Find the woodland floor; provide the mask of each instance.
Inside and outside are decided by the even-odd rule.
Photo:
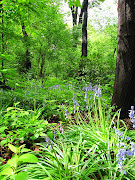
[[[0,147],[0,157],[5,160],[0,163],[2,164],[6,164],[6,163],[8,160],[9,159],[13,156],[13,152],[10,151],[8,147]],[[26,148],[28,148],[32,150],[33,151],[38,151],[39,149],[37,148],[40,148],[36,145],[35,144],[34,146],[35,142],[28,142],[27,139],[24,143],[23,141],[23,144],[26,144]],[[56,123],[56,127],[59,126],[60,122],[59,124],[60,118],[58,116],[54,115],[52,115],[49,121],[49,123]],[[123,119],[123,120],[126,125],[128,130],[134,130],[133,127],[133,123],[132,125],[131,119]],[[70,117],[72,121],[72,123],[75,123],[76,124],[75,120],[74,115],[70,115],[72,116]],[[14,144],[18,146],[22,145],[22,143],[21,143],[19,144]],[[120,127],[124,126],[123,125],[123,123],[120,123]],[[88,122],[87,120],[86,118],[86,122]],[[0,141],[2,140],[1,138]]]

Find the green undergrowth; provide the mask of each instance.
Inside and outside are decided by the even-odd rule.
[[[93,112],[89,111],[83,117],[81,112],[77,111],[73,118],[69,116],[69,124],[62,124],[59,126],[53,126],[53,129],[47,132],[43,134],[44,140],[34,144],[37,146],[37,150],[32,152],[23,145],[19,146],[19,145],[12,146],[13,142],[9,141],[7,145],[14,154],[10,160],[8,160],[6,164],[0,166],[1,174],[0,178],[3,180],[10,179],[18,180],[23,177],[24,179],[29,180],[43,179],[45,180],[50,179],[54,180],[57,179],[61,180],[66,179],[68,180],[73,179],[77,180],[90,179],[122,180],[127,179],[133,180],[135,177],[134,169],[135,161],[135,156],[126,156],[123,162],[122,173],[118,165],[117,158],[119,139],[118,135],[115,133],[114,126],[121,132],[123,133],[123,142],[126,148],[130,148],[130,142],[134,140],[133,135],[130,140],[126,141],[126,137],[130,134],[125,125],[119,118],[119,111],[114,114],[113,117],[109,114],[112,110],[111,108],[107,111],[102,108],[101,100],[99,96],[93,105]],[[20,123],[20,130],[21,128],[21,119],[19,122],[19,118],[20,113],[15,113],[15,107],[10,110],[16,114],[12,119],[18,118],[18,126]],[[36,114],[31,117],[27,122],[28,128],[30,124],[32,129],[32,121],[36,122]],[[28,119],[28,111],[24,112],[20,112],[24,114],[22,121],[26,124],[25,117],[26,115]],[[123,123],[123,127],[120,129],[120,123]],[[40,126],[42,121],[38,120]],[[8,123],[5,127],[11,126]],[[36,140],[39,137],[33,136]],[[126,169],[126,175],[123,173]],[[22,130],[25,131],[26,127]],[[37,131],[38,129],[37,125],[36,127]],[[15,126],[17,127],[17,122]],[[114,120],[117,119],[117,122]]]
[[[80,82],[74,80],[66,81],[62,81],[51,78],[43,84],[40,82],[36,84],[35,80],[27,81],[27,86],[22,82],[22,88],[17,88],[11,91],[2,91],[1,102],[0,127],[1,158],[0,159],[0,180],[17,180],[21,179],[28,180],[35,180],[39,179],[46,180],[62,180],[66,179],[81,180],[87,179],[102,180],[131,180],[135,179],[135,174],[134,169],[135,165],[134,146],[134,138],[135,132],[127,129],[125,122],[119,119],[120,111],[113,113],[113,107],[109,106],[110,101],[106,97],[105,93],[111,93],[110,87],[111,89],[112,82],[108,85],[106,89],[99,85],[95,86],[88,82],[80,84]],[[12,100],[7,98],[6,95],[12,96]],[[34,151],[30,150],[34,145],[35,147]]]

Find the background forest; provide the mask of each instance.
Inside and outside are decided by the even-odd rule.
[[[63,6],[63,1],[57,0],[0,0],[0,11],[1,15],[0,24],[0,29],[1,33],[0,40],[1,44],[0,61],[0,131],[1,152],[0,159],[0,180],[10,179],[17,180],[22,179],[27,180],[46,179],[74,179],[78,180],[83,179],[103,179],[107,180],[116,179],[135,179],[134,164],[135,147],[133,138],[135,134],[131,127],[128,128],[124,121],[119,120],[120,111],[114,112],[112,110],[111,104],[116,66],[117,42],[117,23],[110,22],[103,26],[100,23],[97,29],[89,19],[87,26],[88,39],[87,52],[87,57],[81,56],[82,52],[82,25],[79,24],[73,27],[64,21],[65,15],[62,10]],[[100,7],[101,1],[90,1],[89,10],[96,6]],[[69,5],[69,12],[73,2],[68,0],[66,5]],[[77,4],[81,1],[75,1]]]

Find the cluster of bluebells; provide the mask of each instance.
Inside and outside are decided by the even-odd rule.
[[[57,89],[61,89],[61,86],[57,84],[58,85],[54,85],[48,88],[51,89],[56,90]]]
[[[134,106],[131,106],[131,110],[129,110],[129,116],[131,119],[132,124],[133,122],[133,128],[135,128],[135,113]]]
[[[72,97],[74,108],[73,106],[74,110],[74,115],[75,113],[77,108],[78,110],[79,106],[79,105],[75,97],[75,94],[73,92],[73,99]]]
[[[69,112],[68,114],[68,111],[66,107],[65,108],[65,117],[67,120],[70,114]]]
[[[92,84],[90,82],[89,85],[85,87],[83,87],[83,91],[85,91],[84,103],[85,101],[86,103],[86,109],[88,109],[89,102],[88,101],[88,92],[90,91],[92,94]],[[92,95],[91,93],[90,98],[91,103],[90,107],[92,107]]]
[[[73,90],[74,89],[72,84],[69,84],[65,86],[70,90]]]
[[[117,160],[120,171],[120,172],[124,172],[124,174],[126,174],[126,170],[124,168],[124,162],[127,156],[135,156],[135,144],[132,142],[130,142],[131,147],[129,150],[129,146],[128,148],[127,143],[124,142],[129,141],[130,141],[130,138],[128,137],[123,137],[123,133],[119,131],[116,127],[114,127],[116,135],[118,136],[119,140],[118,145],[117,143],[118,148],[118,152],[116,156],[116,160]]]
[[[46,147],[47,149],[49,147],[50,150],[51,148],[52,143],[53,145],[53,141],[51,141],[51,140],[47,135],[46,140],[46,144],[47,142]]]
[[[55,140],[57,135],[57,133],[55,129],[53,133],[54,133],[54,136],[52,141],[48,136],[47,136],[45,140],[47,144],[46,143],[46,148],[48,148],[48,146],[50,150],[53,143],[53,140]]]
[[[64,109],[63,103],[62,105],[62,109],[63,109],[65,113],[64,114],[66,119],[68,119],[70,114],[69,112],[68,114],[68,111],[66,107]]]
[[[101,90],[100,85],[97,85],[92,87],[92,85],[90,82],[89,85],[85,87],[83,87],[83,91],[85,91],[85,95],[84,100],[86,103],[86,107],[88,110],[89,101],[90,100],[91,103],[90,106],[92,109],[92,101],[94,100],[95,102],[95,97],[100,97],[101,95]],[[88,100],[88,92],[90,92],[90,99]]]

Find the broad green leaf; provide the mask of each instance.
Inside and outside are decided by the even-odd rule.
[[[34,155],[29,153],[25,154],[24,154],[20,156],[18,160],[21,161],[30,163],[34,163],[38,162],[38,158]]]
[[[26,148],[22,148],[24,149],[21,149],[21,153],[28,152],[32,151],[31,150]]]
[[[13,173],[13,169],[8,167],[9,168],[4,168],[6,169],[2,170],[0,174],[3,175],[12,175]]]
[[[80,0],[76,0],[76,5],[77,7],[81,7],[81,5]]]
[[[8,141],[7,139],[3,140],[2,140],[0,144],[1,144],[1,148],[2,147],[9,142]]]
[[[35,133],[34,136],[36,138],[40,137],[39,136],[39,133]]]
[[[41,132],[40,135],[40,136],[45,137],[46,134]]]
[[[9,166],[17,167],[18,160],[18,156],[16,155],[14,156],[10,159],[8,160],[7,164],[11,165]]]
[[[0,133],[4,132],[5,128],[6,130],[7,128],[8,127],[4,126],[0,128]]]
[[[0,180],[7,180],[7,178],[3,176],[0,176]]]
[[[28,180],[28,174],[25,172],[20,172],[16,175],[15,176],[15,180]]]
[[[13,144],[8,144],[9,149],[13,152],[16,153],[18,152],[18,148],[12,145]]]
[[[47,132],[47,136],[52,140],[53,140],[54,134],[51,132]]]

